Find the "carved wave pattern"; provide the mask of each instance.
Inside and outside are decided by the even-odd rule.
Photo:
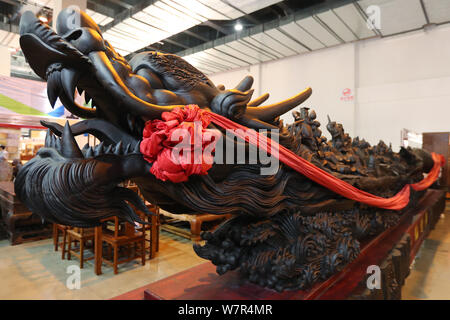
[[[244,277],[248,278],[250,282],[279,291],[288,290],[302,290],[310,288],[314,283],[324,280],[340,270],[359,255],[361,247],[360,243],[398,223],[400,213],[392,211],[357,207],[338,213],[318,213],[314,215],[305,216],[298,212],[292,212],[285,210],[268,219],[257,219],[246,216],[237,216],[227,221],[213,232],[202,232],[202,238],[207,241],[205,245],[194,245],[194,249],[199,256],[212,261],[217,267],[217,272],[222,275],[228,271],[238,269]]]

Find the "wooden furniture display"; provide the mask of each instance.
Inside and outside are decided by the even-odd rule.
[[[159,250],[159,235],[161,223],[160,222],[160,210],[158,206],[152,204],[145,200],[140,191],[137,185],[133,184],[128,184],[127,187],[128,188],[139,195],[141,197],[149,211],[155,215],[150,216],[134,207],[133,208],[143,221],[147,222],[148,224],[143,226],[142,231],[146,233],[146,241],[149,245],[149,260],[152,259]],[[147,237],[148,232],[148,239]]]
[[[102,242],[106,242],[110,247],[109,253],[112,254],[112,262],[106,259],[105,262],[113,266],[115,275],[118,273],[118,265],[127,262],[140,258],[142,265],[145,265],[145,232],[141,231],[136,231],[136,226],[132,225],[127,222],[122,222],[122,224],[116,216],[111,219],[114,223],[114,229],[110,230],[104,226],[101,238]],[[127,258],[119,260],[119,248],[127,246]],[[129,255],[131,251],[133,254]]]
[[[11,181],[2,181],[0,184],[0,202],[2,217],[10,243],[13,245],[20,244],[26,242],[39,240],[51,237],[52,233],[52,226],[50,223],[42,222],[41,218],[33,213],[19,201],[14,191],[14,183]]]
[[[200,241],[201,239],[200,235],[203,222],[220,220],[229,219],[232,215],[228,214],[224,215],[204,214],[173,214],[169,212],[161,210],[160,214],[166,217],[171,218],[166,222],[177,221],[187,221],[190,225],[190,232],[184,229],[176,226],[174,226],[169,223],[161,223],[161,229],[181,236],[189,239],[193,241]]]
[[[446,160],[446,163],[442,171],[442,175],[439,180],[439,184],[444,187],[448,192],[450,189],[450,132],[432,132],[428,133],[422,133],[423,141],[423,149],[424,149],[430,152],[435,152],[440,154],[444,156]]]
[[[144,235],[144,244],[140,249],[144,248],[144,252],[139,255],[140,258],[143,259],[143,265],[145,265],[145,242],[150,242],[150,254],[149,252],[150,259],[154,257],[156,252],[159,251],[159,214],[154,216],[149,217],[143,213],[142,214],[146,217],[142,216],[144,221],[151,222],[150,226],[145,227],[147,232],[150,227],[150,237],[148,240],[146,237],[146,233]],[[103,230],[104,226],[103,225],[95,228],[94,236],[95,258],[95,275],[102,275],[103,247],[104,233],[109,234],[109,238],[112,242],[111,235],[111,231],[107,232]],[[150,205],[150,211],[155,210],[159,213],[159,208]],[[116,222],[114,218],[103,220],[103,223],[113,220],[115,225],[118,220],[118,218]],[[129,230],[133,230],[134,226],[129,225],[131,224],[126,223]],[[114,227],[115,230],[119,230],[119,228]],[[129,261],[135,259],[135,257],[128,260]],[[142,232],[142,226],[141,230],[137,230]],[[104,261],[107,263],[109,261]],[[117,273],[117,270],[114,272]],[[114,261],[113,264],[114,267]]]
[[[146,204],[148,210],[154,214],[150,216],[143,212],[137,211],[143,221],[147,222],[149,224],[141,225],[139,231],[145,232],[146,239],[146,243],[148,243],[149,256],[149,260],[155,257],[155,253],[159,251],[159,240],[160,218],[160,210],[158,206],[150,204]]]
[[[67,230],[68,246],[67,251],[67,256],[68,260],[72,260],[71,259],[72,254],[77,257],[80,261],[80,268],[82,269],[84,266],[84,262],[95,258],[95,256],[90,257],[86,258],[84,254],[87,242],[91,240],[92,246],[94,239],[94,229],[90,228],[73,228]],[[72,243],[77,242],[79,243],[79,250],[72,249]],[[63,251],[62,255],[64,258],[65,249],[64,245],[62,251]]]
[[[65,257],[65,250],[67,242],[67,230],[71,227],[63,225],[54,223],[53,224],[53,237],[54,251],[58,251],[58,248],[61,248],[62,254],[62,258],[64,261]],[[59,235],[61,231],[62,237],[63,239],[61,245],[59,242]]]
[[[102,230],[103,226],[98,226],[94,228],[94,271],[96,275],[101,275],[102,273],[101,264],[102,266],[102,258],[103,252],[102,247],[103,243],[102,238]]]
[[[420,245],[438,221],[440,215],[445,209],[444,191],[430,189],[417,205],[404,212],[398,224],[365,243],[361,243],[362,249],[358,257],[343,269],[326,280],[318,283],[308,290],[290,290],[279,292],[251,283],[240,275],[239,271],[232,271],[220,276],[216,272],[216,266],[209,262],[197,266],[114,298],[116,300],[159,300],[163,299],[172,300],[269,300],[288,299],[304,300],[323,299],[401,299],[401,287],[409,273],[409,267],[415,256]],[[382,284],[380,289],[368,289],[366,285],[367,277],[371,275],[366,272],[369,265],[376,265],[380,267]]]

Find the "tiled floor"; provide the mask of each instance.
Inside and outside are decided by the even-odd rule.
[[[108,299],[166,277],[206,261],[197,256],[192,249],[192,242],[187,240],[161,231],[160,251],[154,259],[147,261],[145,266],[141,266],[137,261],[119,265],[119,275],[114,275],[112,268],[104,264],[102,268],[103,274],[97,277],[94,272],[93,260],[86,262],[85,267],[81,271],[81,288],[73,290],[67,289],[66,282],[70,274],[66,272],[69,265],[79,265],[79,261],[75,258],[70,261],[61,259],[60,251],[54,253],[52,240],[50,239],[14,246],[10,246],[6,240],[0,242],[0,299]]]
[[[77,290],[69,290],[65,284],[69,276],[66,269],[71,265],[78,265],[78,260],[61,260],[59,251],[54,253],[51,239],[14,246],[10,246],[6,240],[0,242],[0,299],[108,299],[138,288],[204,262],[201,258],[197,257],[192,248],[192,242],[177,236],[161,231],[160,250],[156,257],[142,266],[137,262],[133,262],[119,266],[119,275],[114,275],[111,267],[103,265],[103,275],[99,276],[94,275],[93,260],[86,262],[85,267],[81,272],[81,288]],[[404,299],[450,299],[450,209],[447,214],[443,214],[436,227],[425,241],[421,249],[403,288],[402,293]]]
[[[448,201],[446,213],[441,215],[441,217],[435,228],[424,241],[412,267],[411,272],[406,281],[402,291],[402,299],[441,299],[450,300],[450,204]]]

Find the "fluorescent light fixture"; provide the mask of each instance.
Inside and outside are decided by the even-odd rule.
[[[243,25],[239,22],[237,22],[234,27],[235,30],[238,31],[242,31],[243,29]]]
[[[48,23],[48,21],[47,17],[41,15],[41,16],[38,17],[39,20],[44,23]]]

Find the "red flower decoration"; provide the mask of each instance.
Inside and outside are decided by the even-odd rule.
[[[162,120],[151,120],[146,122],[143,134],[143,139],[140,145],[140,150],[143,155],[145,160],[153,164],[150,172],[159,179],[164,181],[168,180],[175,183],[187,181],[189,176],[194,174],[201,175],[206,175],[213,163],[213,157],[212,153],[215,149],[218,131],[206,128],[211,123],[210,116],[196,105],[188,105],[183,108],[176,108],[170,112],[164,112],[162,115]]]

